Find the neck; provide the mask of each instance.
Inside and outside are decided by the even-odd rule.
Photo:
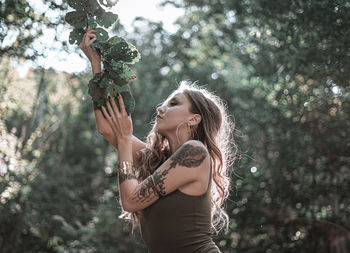
[[[191,139],[188,136],[184,137],[179,136],[179,138],[178,138],[175,136],[172,137],[167,137],[167,138],[169,145],[171,154],[174,154],[178,148],[182,145],[187,141]]]

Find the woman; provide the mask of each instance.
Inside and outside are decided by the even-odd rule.
[[[213,231],[217,232],[223,227],[228,225],[228,217],[222,206],[229,193],[230,181],[227,170],[233,163],[237,149],[232,138],[233,125],[226,113],[225,107],[221,99],[204,89],[182,82],[163,104],[157,108],[157,117],[145,143],[132,135],[132,119],[126,112],[122,97],[118,96],[120,111],[112,98],[100,111],[95,105],[94,111],[99,132],[113,145],[118,149],[118,165],[120,198],[122,207],[125,212],[132,215],[134,224],[140,225],[142,237],[151,253],[177,252],[220,252],[212,240],[211,235]],[[95,31],[88,29],[83,38],[81,48],[91,62],[94,75],[101,71],[101,60],[97,51],[89,46],[96,40]]]

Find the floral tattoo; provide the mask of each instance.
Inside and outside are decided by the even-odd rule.
[[[133,200],[139,202],[150,201],[156,197],[162,196],[166,196],[165,185],[165,181],[170,170],[178,165],[190,168],[193,167],[198,167],[204,160],[208,154],[207,150],[201,146],[194,146],[190,144],[185,144],[173,154],[170,158],[172,161],[168,169],[161,171],[156,171],[151,175],[144,180],[138,187],[134,195]]]
[[[118,176],[119,182],[119,184],[123,183],[125,180],[136,179],[137,179],[136,175],[132,174],[127,174],[120,172],[119,173],[119,178]]]

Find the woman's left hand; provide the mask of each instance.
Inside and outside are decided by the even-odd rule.
[[[113,98],[111,96],[106,103],[107,109],[104,107],[102,107],[102,111],[104,114],[112,129],[114,134],[116,137],[118,142],[126,140],[130,140],[132,138],[133,128],[131,116],[127,114],[123,100],[121,95],[117,96],[119,102],[120,108],[120,112]]]

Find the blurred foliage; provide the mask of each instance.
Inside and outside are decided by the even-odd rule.
[[[223,93],[236,119],[236,124],[241,133],[240,143],[243,155],[236,172],[241,178],[235,181],[236,194],[230,197],[233,202],[227,206],[232,218],[231,232],[216,241],[225,248],[240,252],[346,252],[349,247],[349,219],[350,205],[346,190],[349,186],[350,143],[349,98],[349,76],[345,70],[350,68],[349,55],[349,31],[348,27],[350,20],[348,1],[321,1],[317,0],[278,2],[244,0],[246,1],[168,1],[186,9],[188,14],[178,19],[179,29],[177,33],[185,48],[191,48],[187,53],[186,62],[196,61],[201,54],[205,61],[213,62],[228,55],[239,60],[246,67],[248,78],[237,85],[228,72],[233,72],[222,65],[214,72],[216,80],[222,78],[230,88]],[[192,48],[198,48],[198,55],[193,54]]]
[[[176,82],[186,79],[195,80],[224,99],[236,125],[235,137],[240,147],[242,157],[232,169],[233,189],[225,207],[231,219],[229,232],[213,236],[222,252],[329,252],[346,253],[350,248],[350,204],[347,191],[350,187],[350,104],[349,76],[345,72],[349,69],[348,24],[350,16],[347,1],[291,1],[287,2],[251,1],[170,1],[185,8],[187,13],[177,21],[178,32],[170,34],[163,29],[162,25],[139,18],[134,23],[135,31],[126,38],[140,50],[142,58],[135,68],[139,78],[130,84],[137,104],[133,113],[134,134],[143,140],[150,128],[149,122],[154,118],[156,105],[162,102],[176,86]],[[8,59],[2,56],[0,71],[0,214],[0,252],[147,252],[138,232],[131,235],[130,225],[119,219],[120,209],[116,181],[111,172],[118,155],[96,131],[91,103],[88,99],[88,81],[92,74],[69,75],[40,69],[31,71],[26,78],[19,78],[15,70],[10,67]]]
[[[71,76],[41,69],[30,71],[26,78],[19,78],[15,70],[6,66],[9,62],[3,61],[1,67],[1,75],[1,129],[0,141],[1,145],[0,170],[1,191],[0,222],[0,252],[81,252],[81,250],[103,252],[142,252],[143,246],[134,242],[136,236],[130,236],[130,226],[117,218],[121,211],[116,201],[117,191],[116,178],[111,176],[111,168],[117,160],[117,155],[97,132],[92,112],[92,103],[88,101],[87,89],[88,75]]]
[[[38,44],[38,40],[42,37],[44,31],[48,28],[53,28],[57,29],[60,24],[64,23],[63,10],[68,9],[66,4],[56,0],[46,0],[42,3],[45,7],[44,10],[38,10],[33,8],[29,1],[23,0],[4,0],[0,2],[0,55],[2,56],[7,55],[13,58],[24,58],[33,60],[39,56],[45,55],[43,48],[52,48],[52,45],[50,45]],[[67,42],[62,42],[64,49]],[[51,14],[56,13],[56,16]]]

